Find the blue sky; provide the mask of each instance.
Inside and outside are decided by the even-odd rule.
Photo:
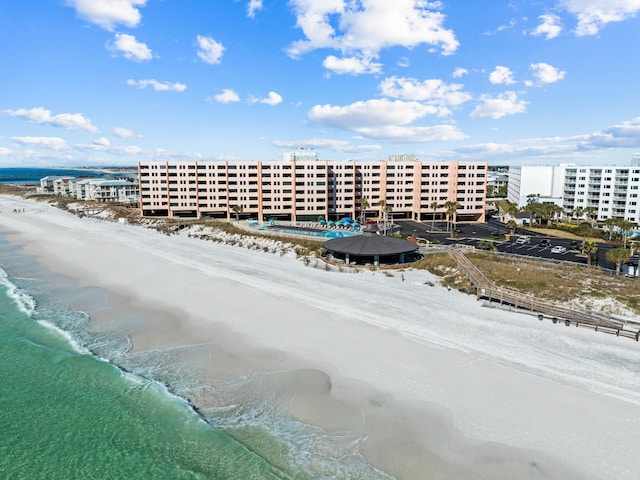
[[[285,152],[298,147],[312,147],[326,160],[383,160],[394,154],[413,154],[422,160],[480,160],[495,164],[627,164],[640,150],[640,0],[438,0],[0,0],[1,65],[0,86],[0,166],[80,166],[131,165],[150,160],[280,160]]]

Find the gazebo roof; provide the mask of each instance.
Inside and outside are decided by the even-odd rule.
[[[323,247],[330,251],[357,256],[379,256],[398,255],[404,253],[414,252],[418,249],[418,245],[412,242],[406,240],[380,235],[358,235],[356,236],[346,237],[329,240],[323,243]]]

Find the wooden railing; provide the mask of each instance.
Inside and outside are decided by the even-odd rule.
[[[524,309],[538,313],[538,319],[550,318],[554,323],[563,322],[568,326],[573,323],[577,326],[586,326],[603,332],[640,340],[640,322],[615,318],[608,314],[579,307],[570,306],[547,300],[540,299],[530,294],[526,294],[512,289],[496,286],[470,261],[461,249],[452,249],[448,252],[455,259],[459,269],[476,289],[477,300],[484,299],[493,302],[510,305],[517,309]]]

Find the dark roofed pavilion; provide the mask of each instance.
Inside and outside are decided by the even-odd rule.
[[[412,262],[418,258],[418,244],[406,240],[380,235],[358,235],[329,240],[323,243],[323,247],[334,257],[340,259],[344,259],[346,264],[354,263],[359,264],[365,264],[369,263],[377,266],[381,264],[402,264]]]

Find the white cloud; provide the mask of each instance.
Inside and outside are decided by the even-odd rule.
[[[430,114],[433,115],[438,113],[438,109],[433,106],[423,104],[419,102],[392,101],[385,99],[376,99],[372,100],[361,101],[345,106],[317,105],[312,108],[309,113],[310,121],[342,129],[359,131],[362,127],[379,127],[399,124],[404,125]]]
[[[247,13],[248,17],[253,18],[255,17],[255,12],[263,8],[263,4],[262,0],[250,0],[247,7]]]
[[[516,19],[511,19],[508,24],[504,24],[497,27],[495,31],[488,31],[483,34],[488,36],[492,35],[495,35],[496,33],[512,29],[519,23]]]
[[[482,95],[480,99],[482,103],[476,107],[470,115],[471,118],[482,118],[486,117],[498,119],[508,115],[525,112],[527,103],[526,101],[518,99],[517,94],[512,91],[507,91],[502,94],[492,97],[488,95]]]
[[[144,154],[149,155],[150,151],[134,145],[116,146],[112,145],[107,139],[98,139],[89,144],[78,144],[74,145],[74,149],[80,151],[104,152],[105,153],[121,156],[130,155],[139,155]]]
[[[467,138],[456,126],[445,124],[446,125],[424,126],[400,126],[396,125],[381,127],[364,127],[357,130],[363,136],[373,139],[388,141],[397,141],[411,143],[421,143],[441,141],[448,141],[461,140]]]
[[[608,23],[623,21],[633,17],[640,9],[640,0],[561,0],[559,4],[569,12],[577,16],[578,22],[575,32],[578,36],[595,35]]]
[[[516,82],[513,78],[513,73],[508,67],[500,66],[496,66],[495,70],[489,75],[489,81],[493,84],[512,84]]]
[[[283,100],[282,96],[277,93],[273,91],[270,91],[267,97],[259,100],[259,103],[268,104],[266,105],[274,106],[280,104]]]
[[[225,47],[214,39],[210,37],[197,35],[197,42],[199,49],[197,53],[198,57],[206,63],[213,64],[220,64]]]
[[[547,84],[554,83],[564,78],[566,74],[566,71],[561,71],[554,67],[546,63],[542,63],[531,64],[530,69],[537,80],[539,84]]]
[[[51,116],[51,112],[41,107],[36,107],[31,109],[3,110],[6,114],[24,119],[35,123],[49,125],[69,129],[79,129],[94,132],[98,130],[91,122],[91,121],[78,113],[74,114],[65,113]]]
[[[303,148],[326,149],[341,153],[358,153],[376,151],[382,149],[382,146],[377,144],[363,144],[357,145],[345,140],[321,139],[308,139],[306,140],[291,140],[285,141],[277,140],[270,142],[275,146],[282,148]]]
[[[372,58],[364,58],[355,56],[349,57],[337,58],[336,56],[330,55],[324,59],[323,65],[326,69],[330,70],[337,74],[349,74],[353,75],[379,73],[381,70],[382,64],[372,62]]]
[[[563,27],[562,27],[560,19],[557,15],[551,14],[545,14],[538,17],[542,22],[536,29],[531,32],[531,35],[537,36],[544,35],[547,40],[557,37],[561,32]]]
[[[440,107],[439,115],[443,116],[452,114],[447,107],[460,105],[472,99],[471,95],[462,90],[462,84],[445,84],[442,80],[436,79],[429,79],[422,82],[409,78],[389,77],[382,81],[379,87],[383,96],[404,100],[424,102],[428,104]]]
[[[607,150],[634,149],[640,148],[640,116],[605,129],[588,134],[560,137],[527,138],[508,143],[490,143],[465,145],[446,152],[436,152],[435,158],[450,157],[460,159],[471,159],[475,160],[486,159],[490,161],[520,162],[525,161],[545,162],[572,161],[586,161],[592,163],[597,151],[603,152],[601,158],[609,158],[611,154]]]
[[[582,149],[611,148],[636,148],[640,147],[640,116],[628,121],[626,121],[608,128],[602,131],[598,131],[585,137],[578,146]]]
[[[144,89],[149,86],[153,88],[156,91],[172,91],[183,92],[188,87],[184,84],[178,83],[163,82],[159,82],[153,79],[136,80],[130,79],[126,81],[128,85],[138,87],[136,88]]]
[[[339,129],[356,132],[367,138],[389,141],[426,142],[462,139],[466,137],[453,125],[413,126],[408,124],[425,116],[438,114],[440,108],[419,102],[391,101],[387,99],[376,99],[363,101],[344,106],[316,105],[309,111],[309,118],[312,122]]]
[[[410,66],[411,64],[410,59],[407,57],[402,57],[396,62],[398,66],[402,68],[406,68]]]
[[[0,156],[8,156],[12,154],[12,151],[9,149],[4,147],[0,147]]]
[[[291,0],[298,25],[302,30],[306,39],[297,41],[290,45],[288,52],[289,56],[296,57],[319,48],[329,48],[339,50],[349,56],[356,56],[364,58],[377,58],[380,50],[397,46],[411,48],[424,44],[439,48],[443,55],[453,54],[459,45],[453,32],[443,27],[445,17],[439,10],[442,6],[440,2],[429,2],[422,0],[369,0],[365,2],[346,2],[342,0]]]
[[[122,127],[116,127],[112,130],[113,134],[119,137],[124,138],[141,137],[141,135],[137,135],[136,133],[129,129]]]
[[[455,157],[460,158],[467,158],[477,160],[485,158],[491,161],[499,160],[509,162],[513,161],[517,159],[522,160],[527,159],[541,161],[541,159],[547,159],[553,161],[559,159],[567,159],[568,156],[572,156],[576,151],[576,146],[563,143],[559,140],[550,138],[540,142],[536,140],[525,139],[517,142],[504,144],[492,143],[469,145],[455,149]]]
[[[221,103],[228,103],[237,102],[241,99],[234,90],[230,89],[223,89],[222,93],[217,94],[212,97],[208,97],[207,100],[213,101]]]
[[[460,67],[459,67],[455,69],[452,75],[453,78],[460,78],[463,76],[468,74],[468,70],[464,68]]]
[[[560,5],[569,12],[577,16],[578,22],[575,32],[578,36],[595,35],[608,23],[623,21],[633,17],[640,9],[640,0],[560,0]]]
[[[152,51],[148,48],[146,44],[138,42],[135,37],[136,36],[126,34],[116,33],[114,42],[107,45],[107,48],[116,53],[120,52],[127,59],[139,62],[153,59]]]
[[[59,150],[66,149],[67,147],[65,140],[61,138],[57,137],[33,137],[29,136],[21,137],[15,136],[11,137],[11,141],[18,144],[32,146],[48,148],[54,150]]]
[[[67,0],[68,5],[74,8],[78,16],[107,30],[112,30],[117,25],[121,24],[131,28],[136,27],[140,23],[141,15],[137,7],[144,7],[147,0]]]
[[[110,142],[106,137],[101,137],[99,138],[94,140],[93,142],[95,145],[104,146],[110,146],[111,143]]]

